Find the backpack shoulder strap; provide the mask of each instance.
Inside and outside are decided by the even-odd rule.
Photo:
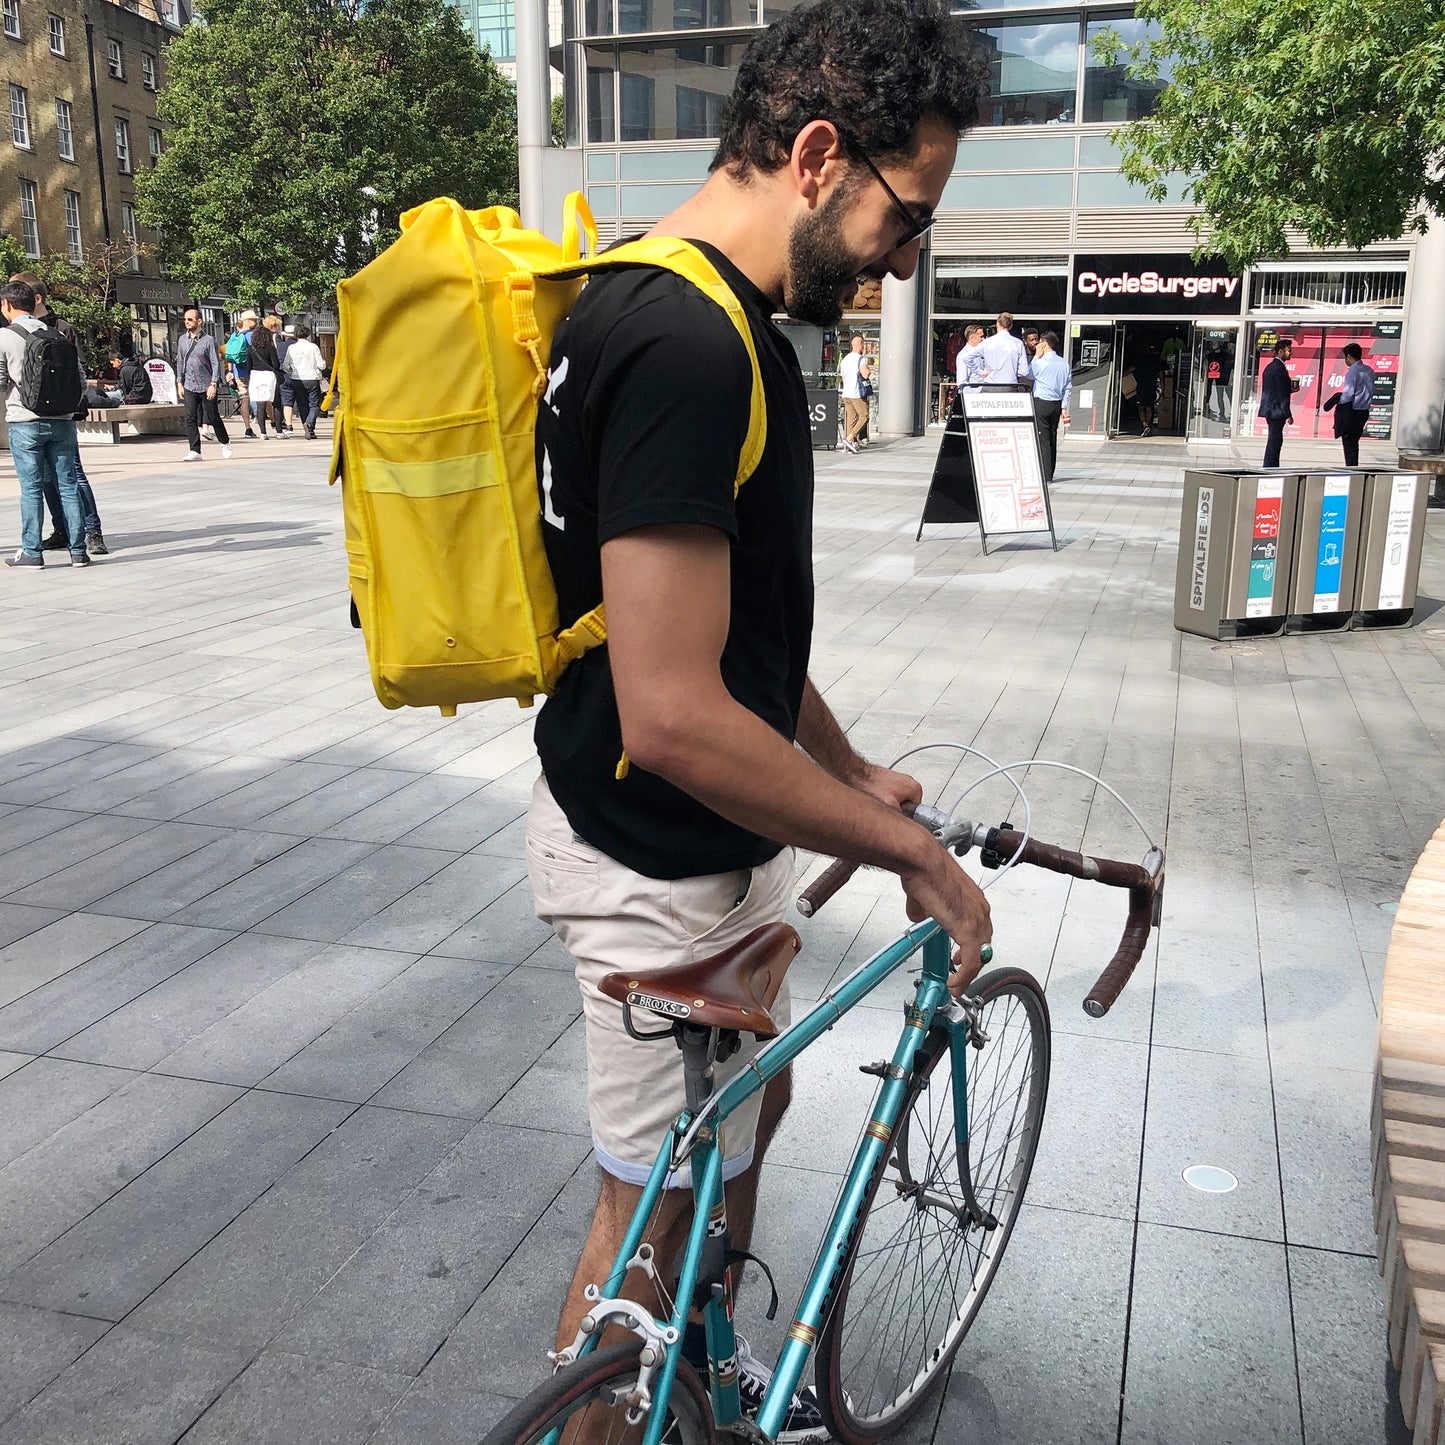
[[[749,423],[734,482],[734,495],[756,470],[766,445],[767,429],[766,406],[761,372],[751,328],[742,304],[701,249],[680,238],[658,237],[631,242],[584,261],[571,262],[535,273],[548,279],[570,279],[608,269],[631,267],[651,267],[671,271],[688,281],[726,312],[744,346],[753,373]]]

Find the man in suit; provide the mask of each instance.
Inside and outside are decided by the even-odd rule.
[[[1290,377],[1287,367],[1292,351],[1292,339],[1280,338],[1273,347],[1274,357],[1264,370],[1261,385],[1258,415],[1267,422],[1268,436],[1262,465],[1266,468],[1279,467],[1285,425],[1292,420],[1291,397],[1299,388],[1299,381]]]

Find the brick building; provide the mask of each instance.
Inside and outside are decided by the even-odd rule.
[[[10,111],[10,145],[0,144],[0,229],[14,237],[29,255],[58,252],[78,263],[105,241],[134,246],[128,267],[137,281],[122,280],[118,299],[135,303],[137,323],[148,323],[153,302],[168,300],[173,284],[160,279],[154,257],[146,253],[156,236],[137,225],[133,177],[139,167],[149,165],[164,145],[155,94],[163,80],[165,42],[189,19],[189,0],[1,0],[0,52]],[[142,277],[156,278],[137,289]]]

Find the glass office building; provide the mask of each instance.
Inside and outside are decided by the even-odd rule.
[[[1142,397],[1154,398],[1151,433],[1209,439],[1264,430],[1254,417],[1257,377],[1278,334],[1295,337],[1294,368],[1302,380],[1294,433],[1332,436],[1321,402],[1334,388],[1339,347],[1358,339],[1382,380],[1369,434],[1389,436],[1414,247],[1411,239],[1357,253],[1302,253],[1230,277],[1211,264],[1195,266],[1182,177],[1162,204],[1153,202],[1123,177],[1111,130],[1150,111],[1160,90],[1099,59],[1092,42],[1107,28],[1135,41],[1148,32],[1126,5],[993,2],[954,6],[989,57],[991,91],[981,123],[963,141],[920,267],[925,297],[916,326],[916,425],[936,423],[947,408],[964,325],[1009,309],[1020,323],[1058,331],[1076,372],[1073,431],[1126,436],[1143,432]],[[772,0],[569,0],[563,46],[570,144],[581,147],[587,195],[604,241],[639,232],[690,194],[704,180],[721,111],[744,48],[757,28],[792,6]],[[877,341],[879,318],[877,287],[861,292],[841,330]],[[824,368],[837,356],[831,335],[824,340]]]

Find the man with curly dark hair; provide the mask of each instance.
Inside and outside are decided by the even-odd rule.
[[[793,846],[880,866],[899,876],[912,918],[936,917],[956,943],[952,987],[967,986],[991,931],[984,896],[938,843],[905,815],[922,796],[915,779],[860,758],[807,674],[813,619],[812,537],[813,467],[805,389],[794,349],[771,321],[778,309],[818,325],[835,325],[860,276],[909,278],[953,165],[960,131],[975,121],[986,68],[939,0],[823,0],[776,23],[746,51],[707,183],[651,232],[693,241],[743,306],[763,382],[768,442],[756,469],[735,495],[734,481],[749,422],[754,370],[739,333],[720,306],[673,273],[639,267],[596,276],[555,335],[536,437],[548,556],[567,623],[605,601],[609,642],[570,665],[536,725],[542,770],[528,815],[527,861],[539,916],[550,921],[575,961],[586,1017],[590,1125],[603,1181],[595,1215],[560,1322],[559,1346],[571,1345],[586,1306],[584,1287],[605,1278],[660,1143],[683,1102],[681,1058],[675,1048],[628,1037],[620,1009],[597,985],[612,970],[656,971],[709,959],[784,913],[795,875]],[[724,1149],[729,1231],[736,1248],[748,1245],[762,1154],[790,1099],[786,1075],[727,1122]],[[659,1261],[672,1261],[688,1225],[690,1182],[684,1169],[671,1179],[650,1234]],[[737,1367],[744,1404],[756,1408],[770,1375],[740,1340]],[[780,1441],[826,1439],[815,1402],[799,1397]],[[747,1065],[759,1047],[753,1038],[716,1072],[720,1083]],[[700,1324],[683,1343],[689,1360],[705,1351]],[[770,1012],[787,1024],[786,984]]]

